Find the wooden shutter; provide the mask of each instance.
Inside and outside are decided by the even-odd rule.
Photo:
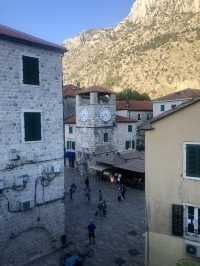
[[[194,144],[187,144],[186,147],[186,176],[193,177],[200,177],[200,145]]]
[[[179,205],[173,204],[172,207],[172,234],[176,236],[183,236],[183,212],[184,208],[183,205]]]
[[[27,113],[29,112],[25,113],[24,114],[24,118],[25,136],[25,141],[37,141],[41,140],[41,113],[36,113],[38,112],[32,113]]]
[[[38,58],[31,57],[25,56],[23,56],[23,82],[24,84],[35,85],[39,85],[39,62]]]
[[[128,141],[126,141],[125,146],[126,150],[128,150],[130,146],[129,147],[130,142]]]

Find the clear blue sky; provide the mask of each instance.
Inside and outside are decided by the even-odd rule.
[[[126,17],[132,5],[133,0],[56,0],[0,0],[0,23],[34,35],[53,42],[61,43],[64,39],[72,37],[76,35],[81,31],[93,28],[110,27],[117,24],[122,19]]]

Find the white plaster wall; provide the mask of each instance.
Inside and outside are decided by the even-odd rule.
[[[166,111],[168,111],[172,109],[172,105],[177,105],[177,106],[184,102],[184,100],[176,100],[172,101],[167,101],[153,102],[153,117],[157,116],[161,114]],[[160,106],[163,105],[165,106],[165,110],[163,111],[164,112],[160,111]]]

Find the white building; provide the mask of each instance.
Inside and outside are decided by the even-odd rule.
[[[64,49],[59,46],[4,26],[0,26],[0,61],[1,65],[0,76],[0,262],[1,266],[10,265],[20,266],[33,258],[46,254],[61,245],[61,235],[64,241],[64,205],[63,201],[64,191],[64,168],[63,151],[64,147],[63,124],[62,77],[62,67],[61,63]]]
[[[200,97],[200,90],[187,88],[189,89],[187,89],[184,90],[175,92],[165,96],[159,98],[154,100],[153,103],[153,117],[157,116],[165,112],[177,107],[179,105],[187,101],[191,100],[195,98]]]

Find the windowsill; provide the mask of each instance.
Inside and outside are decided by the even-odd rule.
[[[184,179],[189,180],[200,181],[200,177],[195,177],[183,176]]]
[[[37,88],[41,87],[41,84],[37,85],[33,84],[24,84],[22,80],[21,85],[24,87],[30,87]]]
[[[24,139],[23,143],[26,144],[30,144],[41,143],[45,142],[43,140],[37,141],[25,141]]]
[[[191,235],[184,234],[184,239],[187,240],[196,242],[200,242],[200,235],[197,235],[193,234],[195,235],[191,234]]]

